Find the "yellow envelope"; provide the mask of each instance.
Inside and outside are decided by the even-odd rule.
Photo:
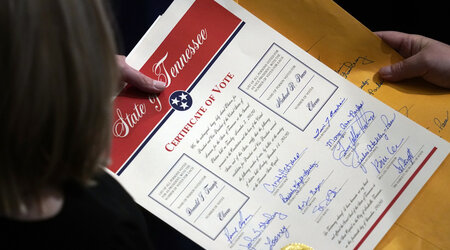
[[[437,87],[418,79],[395,83],[384,82],[378,77],[377,72],[381,67],[402,60],[401,56],[383,42],[374,34],[331,0],[235,0],[242,6],[309,53],[362,89],[444,139],[450,142],[450,125],[447,126],[450,106],[450,90]],[[447,214],[450,210],[450,193],[444,190],[450,177],[450,157],[447,158],[419,193],[378,246],[379,249],[429,249],[450,248],[450,218]]]

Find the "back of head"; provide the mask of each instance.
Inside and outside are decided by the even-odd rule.
[[[109,152],[111,108],[112,95],[117,82],[117,74],[115,62],[115,48],[107,16],[100,0],[0,0],[0,33],[2,37],[0,44],[0,73],[2,81],[0,95],[0,131],[1,135],[0,146],[0,213],[9,214],[18,209],[20,204],[27,200],[39,197],[40,191],[49,187],[59,187],[68,181],[76,180],[83,183],[89,180],[101,162],[106,160]]]

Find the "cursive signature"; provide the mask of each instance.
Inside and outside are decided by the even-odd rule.
[[[224,229],[224,233],[226,237],[228,242],[231,244],[233,241],[233,237],[237,235],[238,231],[239,233],[243,227],[248,224],[249,220],[254,217],[253,216],[252,214],[245,216],[243,214],[240,210],[239,213],[239,218],[238,225],[233,227],[231,230],[227,228]]]
[[[435,117],[434,120],[435,125],[439,128],[439,132],[445,128],[448,122],[449,117],[448,112],[447,110],[446,112],[446,116],[444,120],[442,121],[438,118]]]
[[[275,190],[279,185],[283,179],[287,178],[287,176],[290,172],[291,170],[306,151],[308,149],[306,148],[300,153],[297,152],[291,160],[290,159],[288,163],[285,163],[283,168],[279,168],[278,171],[277,175],[274,177],[272,182],[270,183],[263,183],[263,188],[270,193],[273,193]]]
[[[325,119],[324,123],[320,126],[322,127],[316,129],[315,134],[313,138],[316,139],[324,130],[327,126],[330,126],[330,123],[332,119],[341,108],[347,99],[346,98],[342,98],[338,104],[337,103],[335,109],[331,110]]]
[[[388,141],[390,137],[386,134],[393,124],[396,118],[395,112],[392,118],[389,118],[385,115],[381,115],[380,118],[384,126],[382,131],[378,131],[375,136],[372,137],[365,146],[362,147],[362,149],[358,149],[355,143],[355,135],[358,135],[358,133],[351,135],[350,139],[350,143],[347,145],[343,145],[340,141],[333,151],[333,155],[334,159],[339,161],[345,166],[355,168],[360,168],[367,175],[367,170],[363,163],[368,156],[376,149],[379,142],[384,139],[384,140]]]
[[[303,211],[306,208],[310,206],[313,201],[312,199],[315,195],[317,193],[321,190],[321,188],[325,181],[325,179],[322,179],[322,181],[312,189],[308,192],[312,195],[310,195],[305,199],[301,201],[299,205],[297,206],[299,210]]]
[[[349,121],[345,122],[345,124],[341,123],[341,127],[343,130],[339,133],[343,135],[345,134],[347,135],[346,140],[339,140],[333,150],[332,154],[334,159],[340,161],[344,166],[356,168],[361,167],[364,173],[368,173],[362,163],[365,157],[361,157],[357,150],[358,142],[361,137],[367,130],[374,120],[375,119],[375,115],[373,111],[365,111],[362,107],[354,111],[349,111],[349,117],[353,117],[353,119]],[[377,138],[376,143],[378,142],[380,138]],[[369,146],[365,147],[369,149]]]
[[[339,189],[336,187],[332,189],[330,189],[327,191],[325,199],[319,202],[318,205],[314,206],[312,213],[314,213],[318,211],[322,212],[326,207],[328,207],[335,198],[340,191],[341,189],[340,187]]]
[[[247,249],[255,250],[254,243],[259,239],[261,235],[266,229],[275,219],[284,220],[289,216],[285,214],[277,211],[273,213],[263,213],[264,220],[263,220],[256,224],[258,225],[257,228],[252,228],[252,235],[247,235],[243,236],[244,244],[238,244],[241,246],[246,248]]]
[[[398,157],[396,162],[393,163],[393,166],[397,169],[399,174],[403,173],[406,168],[409,164],[413,165],[414,156],[410,149],[408,148],[406,153],[406,157]]]
[[[342,63],[341,65],[336,72],[345,78],[347,78],[351,72],[358,64],[365,65],[370,64],[376,62],[372,60],[371,60],[366,57],[362,56],[358,56],[353,62],[349,61]]]
[[[283,225],[282,227],[276,235],[272,237],[266,237],[266,242],[263,244],[270,246],[268,247],[272,250],[278,242],[283,235],[285,238],[289,238],[289,233],[287,227]]]
[[[372,166],[374,167],[377,172],[377,173],[381,173],[381,171],[386,164],[388,163],[392,156],[396,156],[395,155],[403,144],[405,140],[403,137],[400,142],[396,144],[389,146],[386,147],[386,150],[388,154],[386,155],[379,156],[371,161]]]
[[[306,178],[308,177],[313,170],[314,168],[318,168],[319,166],[320,165],[316,162],[315,162],[311,164],[310,165],[307,169],[304,169],[302,175],[296,179],[295,179],[293,184],[290,189],[286,195],[280,194],[279,195],[279,196],[283,203],[287,203],[292,197],[295,193],[296,194],[305,183]]]

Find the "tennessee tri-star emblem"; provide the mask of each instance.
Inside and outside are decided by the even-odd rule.
[[[192,105],[193,101],[192,98],[189,93],[181,90],[176,90],[178,91],[175,91],[170,95],[169,100],[171,107],[179,111],[185,111],[189,109]]]

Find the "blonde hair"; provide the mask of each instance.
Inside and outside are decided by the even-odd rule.
[[[110,142],[111,104],[112,96],[118,80],[115,58],[115,47],[108,17],[100,0],[0,0],[0,31],[2,38],[0,45],[0,73],[2,84],[0,94],[0,132],[2,136],[0,143],[0,214],[11,214],[18,210],[21,204],[28,199],[39,201],[40,192],[47,187],[61,188],[68,181],[88,182],[99,168],[100,163],[107,160]]]

